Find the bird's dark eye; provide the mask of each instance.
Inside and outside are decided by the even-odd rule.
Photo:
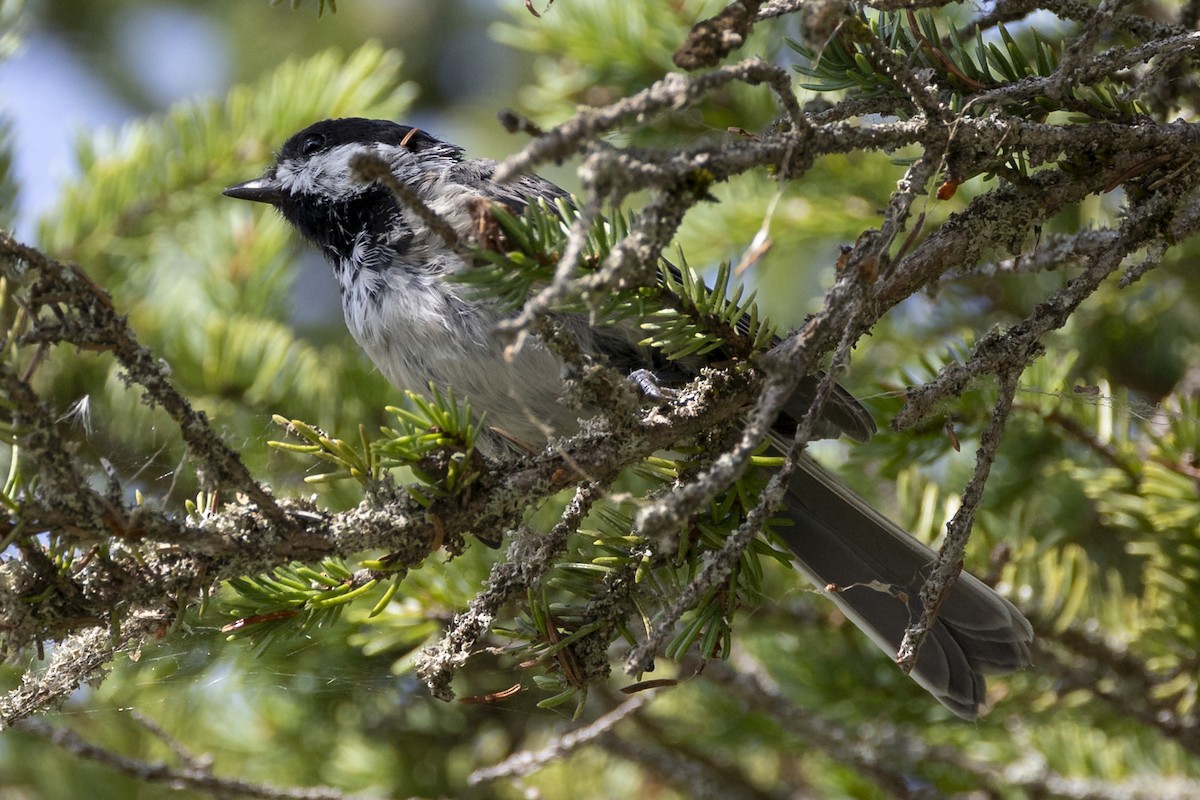
[[[318,152],[325,146],[326,140],[325,136],[321,134],[309,134],[302,143],[300,150],[302,155],[306,157],[314,155]]]

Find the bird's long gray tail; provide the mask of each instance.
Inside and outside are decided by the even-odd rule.
[[[906,627],[921,617],[919,590],[934,561],[935,553],[875,510],[811,459],[805,458],[791,479],[785,505],[793,524],[775,529],[795,554],[801,570],[819,587],[838,587],[828,595],[851,620],[894,659]],[[985,674],[1008,674],[1029,664],[1032,626],[1011,603],[974,577],[963,571],[939,611],[937,620],[922,648],[910,676],[961,718],[975,718],[985,698]]]

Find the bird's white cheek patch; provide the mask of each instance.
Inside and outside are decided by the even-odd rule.
[[[321,194],[333,199],[352,196],[363,191],[366,186],[355,179],[349,166],[350,158],[356,153],[364,150],[363,146],[358,144],[339,145],[304,162],[286,161],[277,166],[277,177],[283,190],[296,194]]]

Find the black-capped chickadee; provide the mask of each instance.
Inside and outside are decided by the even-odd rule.
[[[532,175],[500,186],[491,181],[496,162],[465,158],[463,150],[417,129],[387,121],[350,118],[321,121],[290,137],[265,175],[225,190],[227,196],[270,204],[330,261],[340,287],[345,318],[352,336],[392,384],[421,391],[432,382],[470,400],[499,434],[481,442],[493,455],[513,441],[538,451],[553,437],[576,433],[582,411],[562,404],[564,364],[550,349],[532,340],[507,359],[495,327],[512,312],[466,284],[446,279],[471,267],[458,249],[384,185],[358,180],[350,160],[361,151],[374,154],[465,242],[473,238],[479,201],[502,204],[518,214],[536,197],[551,201],[567,196],[558,186]],[[934,552],[887,519],[809,459],[791,479],[785,506],[794,524],[777,529],[796,556],[800,568],[819,588],[832,584],[843,588],[829,595],[841,610],[883,650],[894,657],[905,629],[921,612],[918,591],[934,560]],[[985,698],[985,674],[1007,674],[1028,665],[1032,627],[1013,605],[969,574],[962,573],[947,599],[910,675],[959,717],[974,718]],[[583,350],[628,373],[655,367],[647,350],[619,326],[591,327],[584,317],[560,316]],[[876,429],[869,413],[840,386],[824,407],[819,434],[866,440]],[[802,384],[792,417],[779,423],[794,426],[816,383]]]

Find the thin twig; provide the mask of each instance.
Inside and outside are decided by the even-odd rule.
[[[293,788],[259,784],[233,778],[226,778],[215,775],[207,765],[188,762],[180,766],[173,766],[163,762],[153,762],[122,755],[94,744],[70,729],[54,726],[42,719],[24,719],[16,726],[24,732],[38,736],[79,758],[94,762],[142,783],[164,785],[176,790],[185,789],[208,793],[221,797],[259,798],[263,800],[346,800],[350,796],[336,789],[325,787]]]
[[[467,610],[455,617],[440,642],[424,650],[417,659],[417,671],[435,696],[446,701],[454,698],[450,684],[455,672],[472,654],[479,638],[485,634],[503,606],[508,600],[533,588],[566,548],[568,536],[576,532],[593,504],[602,494],[601,485],[590,483],[579,487],[556,525],[546,535],[522,529],[514,533],[504,560],[493,566],[487,582],[487,588],[472,600]]]
[[[566,122],[547,131],[516,154],[504,160],[495,170],[495,181],[504,183],[532,170],[542,163],[561,161],[583,149],[584,144],[595,140],[603,133],[624,122],[668,111],[679,111],[688,107],[720,88],[734,82],[753,84],[766,83],[772,86],[795,131],[808,129],[809,122],[800,108],[786,70],[761,59],[754,58],[693,76],[670,73],[645,90],[601,109],[584,109]]]
[[[922,618],[907,627],[897,652],[897,662],[907,673],[916,665],[919,652],[936,621],[939,610],[955,584],[963,566],[965,551],[974,520],[983,499],[984,488],[996,457],[1016,392],[1021,370],[1015,366],[1001,375],[998,398],[976,454],[976,468],[961,497],[961,505],[947,525],[945,539],[938,553],[933,569],[922,585],[919,595],[922,603]]]
[[[414,189],[396,178],[387,162],[375,153],[365,151],[355,154],[350,161],[350,167],[363,183],[380,182],[403,204],[418,215],[423,222],[442,239],[445,246],[458,253],[463,249],[457,232],[444,218],[426,204]]]
[[[604,715],[591,724],[556,737],[552,744],[539,751],[521,751],[492,766],[475,770],[468,778],[469,785],[476,785],[504,778],[530,775],[548,764],[558,761],[576,750],[593,742],[613,729],[618,723],[641,710],[657,696],[658,690],[651,689],[637,694]]]

